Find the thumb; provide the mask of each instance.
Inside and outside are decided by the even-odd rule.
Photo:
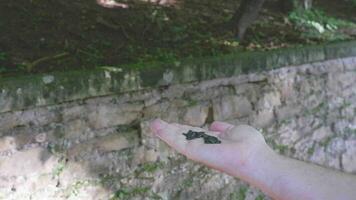
[[[233,128],[235,126],[233,125],[228,123],[217,121],[216,121],[212,123],[209,129],[210,131],[214,131],[222,133],[227,131],[228,130]]]

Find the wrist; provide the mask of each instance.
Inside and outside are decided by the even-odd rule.
[[[266,193],[271,195],[271,191],[269,191],[269,188],[272,188],[275,183],[279,166],[278,166],[282,159],[282,156],[277,153],[266,144],[265,146],[263,145],[252,154],[251,155],[246,163],[245,171],[241,178],[242,178],[246,181],[252,185],[259,188]]]

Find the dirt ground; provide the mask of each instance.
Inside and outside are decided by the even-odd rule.
[[[286,14],[281,12],[277,3],[273,0],[267,2],[259,20],[247,33],[246,41],[240,43],[234,40],[233,32],[226,28],[225,24],[238,6],[238,2],[234,0],[219,1],[207,0],[202,1],[194,0],[177,2],[172,5],[160,5],[156,3],[138,2],[127,2],[128,8],[109,9],[98,5],[95,0],[1,0],[0,5],[0,72],[3,76],[25,73],[35,73],[79,69],[88,69],[103,66],[116,66],[128,64],[133,67],[149,62],[169,62],[184,58],[190,58],[225,54],[234,51],[249,50],[258,48],[267,49],[280,48],[288,46],[321,42],[303,38],[291,23],[286,22]],[[356,7],[349,6],[346,1],[320,0],[315,2],[315,6],[326,11],[330,15],[356,22]]]

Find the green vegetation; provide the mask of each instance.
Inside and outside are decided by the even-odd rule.
[[[302,31],[302,36],[306,38],[313,39],[319,39],[325,41],[343,40],[348,39],[352,38],[344,32],[343,29],[348,28],[356,28],[356,24],[349,21],[344,20],[335,18],[328,15],[324,12],[320,10],[316,9],[305,10],[303,9],[298,9],[290,13],[289,18],[292,22],[296,24],[296,28]]]
[[[145,173],[149,173],[149,174],[153,173],[162,168],[164,164],[161,162],[148,162],[146,163],[145,163],[141,165],[136,169],[134,173],[137,178],[142,178],[141,175]],[[146,178],[148,177],[143,177]]]
[[[313,155],[315,151],[316,143],[314,142],[312,146],[313,147],[310,147],[307,151],[308,155]]]
[[[52,176],[54,177],[58,177],[63,171],[65,167],[66,162],[64,161],[66,160],[62,159],[53,170],[52,172]]]
[[[356,136],[356,128],[354,128],[346,127],[344,130],[345,135],[350,136]]]
[[[320,146],[327,147],[331,141],[335,136],[330,136],[326,138],[318,144],[322,145]]]
[[[72,196],[77,196],[79,194],[80,190],[89,185],[94,184],[96,184],[91,182],[93,181],[87,180],[79,180],[75,182],[66,188],[66,198],[70,198]]]
[[[159,200],[163,198],[159,196],[159,195],[151,191],[149,187],[135,187],[131,188],[122,188],[116,191],[112,197],[111,196],[110,200],[127,200],[132,198],[133,197],[142,196],[144,195],[149,198],[155,200]]]
[[[274,139],[270,138],[266,138],[266,140],[267,144],[268,144],[275,150],[282,154],[285,154],[289,149],[290,151],[289,146],[281,144],[276,143],[276,141]]]
[[[243,187],[240,187],[239,191],[231,193],[229,197],[229,199],[234,200],[245,200],[246,197],[247,187],[241,186]]]

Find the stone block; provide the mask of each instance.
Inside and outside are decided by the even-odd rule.
[[[95,153],[93,152],[105,153],[113,151],[119,151],[124,149],[133,147],[139,144],[139,137],[137,131],[129,131],[131,132],[119,133],[113,133],[105,136],[94,138],[91,139],[85,142],[75,145],[68,150],[68,155],[70,158],[85,157],[89,156],[90,158],[90,154]]]
[[[347,141],[345,142],[346,146],[346,151],[342,156],[342,161],[343,167],[346,172],[355,173],[356,173],[356,140],[350,140],[352,141]]]
[[[138,139],[138,135],[137,131],[132,131],[130,132],[113,134],[93,139],[94,141],[94,148],[95,148],[102,152],[118,151],[138,145],[139,141]]]
[[[248,116],[252,113],[252,106],[250,102],[246,97],[230,95],[231,96],[225,96],[216,100],[213,101],[213,114],[214,120],[224,120],[236,118],[240,118]]]
[[[258,128],[266,128],[272,125],[275,121],[276,120],[274,114],[273,110],[269,109],[271,110],[261,110],[257,111],[257,114],[253,116],[253,125]]]
[[[263,94],[263,95],[260,99],[257,104],[257,108],[256,109],[264,110],[265,109],[273,109],[273,108],[281,105],[281,97],[279,92],[275,91],[271,92],[270,92]]]
[[[321,127],[314,131],[312,138],[314,140],[318,142],[320,142],[327,138],[332,136],[333,134],[333,133],[330,128],[331,127],[327,127],[323,126],[324,127]]]
[[[88,125],[86,121],[80,118],[76,119],[74,119],[68,122],[64,125],[64,137],[67,139],[74,140],[79,139],[81,138],[88,127]]]
[[[278,122],[282,122],[290,118],[292,118],[294,117],[301,112],[301,107],[298,105],[287,105],[289,106],[280,107],[276,109],[275,110]]]
[[[23,176],[39,175],[52,172],[53,168],[55,167],[59,160],[49,153],[46,149],[38,147],[39,148],[34,148],[22,151],[14,152],[11,156],[7,157],[2,157],[0,164],[0,177]]]
[[[194,126],[203,126],[208,116],[209,108],[207,105],[200,105],[200,104],[198,105],[187,107],[185,113],[183,117],[183,122],[189,125]]]
[[[9,136],[5,136],[0,138],[0,155],[1,157],[10,154],[16,150],[16,141],[14,137]]]
[[[98,104],[97,106],[93,107],[91,107],[90,112],[88,117],[90,126],[95,129],[99,129],[113,126],[129,124],[141,116],[141,112],[143,108],[143,104],[122,104],[118,105],[112,104]]]

